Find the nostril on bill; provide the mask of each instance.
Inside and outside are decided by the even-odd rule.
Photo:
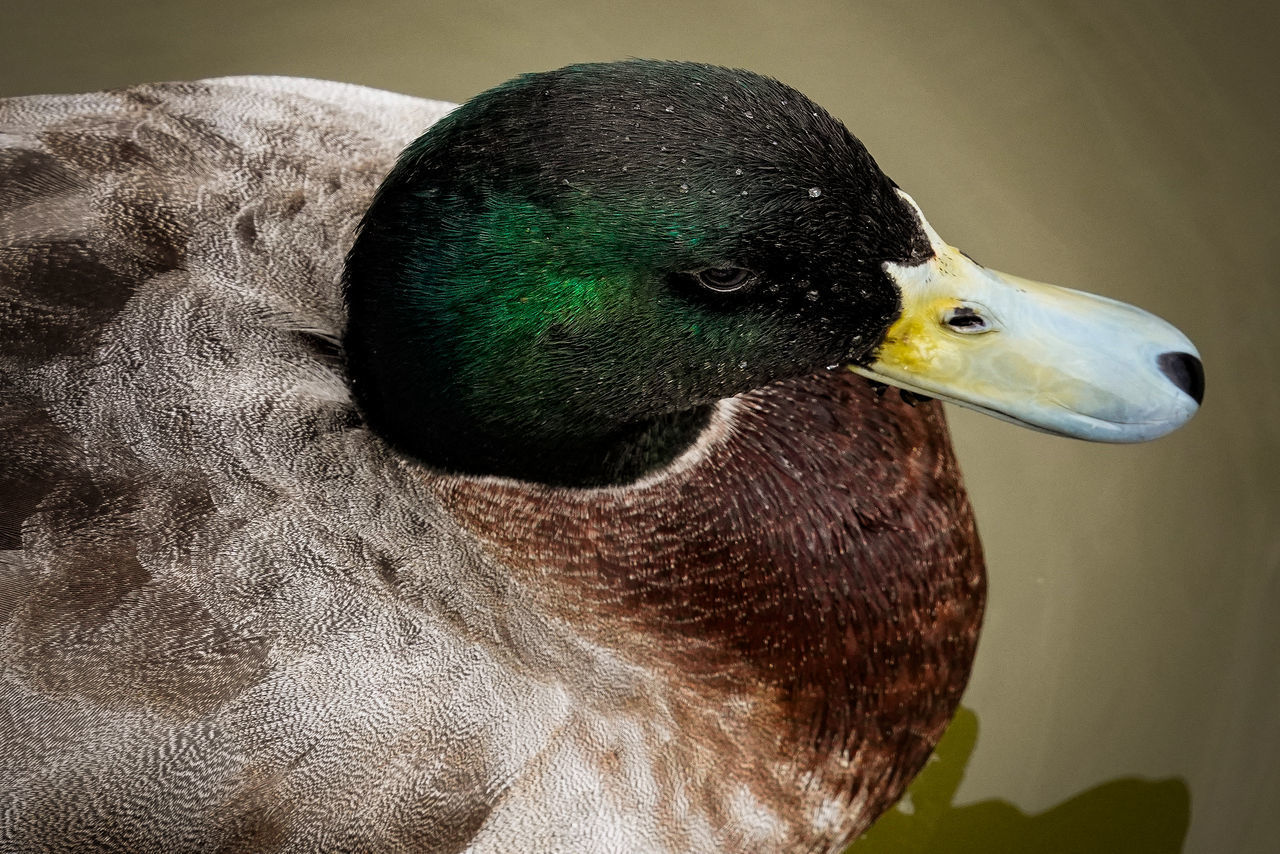
[[[1157,360],[1159,368],[1178,388],[1194,399],[1198,405],[1202,402],[1204,391],[1204,374],[1201,360],[1192,354],[1184,352],[1167,352],[1160,355]]]

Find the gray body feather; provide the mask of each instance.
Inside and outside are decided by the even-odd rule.
[[[898,798],[940,736],[968,678],[985,596],[981,550],[938,405],[883,399],[847,370],[784,379],[720,403],[695,445],[667,467],[626,486],[579,490],[441,474],[397,452],[368,429],[352,399],[343,359],[342,265],[360,218],[399,151],[451,106],[342,84],[279,78],[232,78],[0,103],[0,851],[768,852],[837,850]]]
[[[525,585],[492,559],[444,511],[420,468],[398,457],[361,425],[342,373],[340,275],[359,216],[399,150],[450,106],[341,84],[271,78],[237,78],[79,96],[31,97],[0,102],[0,408],[0,744],[0,849],[7,851],[641,851],[776,850],[808,835],[774,812],[716,747],[752,709],[715,709],[716,738],[700,737],[682,691],[535,608]],[[816,790],[807,822],[821,821],[824,797]],[[826,822],[837,832],[851,820],[846,806]]]

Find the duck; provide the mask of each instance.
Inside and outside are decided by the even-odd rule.
[[[840,120],[786,84],[756,73],[691,62],[628,60],[525,74],[457,106],[340,83],[277,77],[239,77],[0,101],[0,445],[0,645],[0,783],[6,850],[504,852],[840,851],[903,793],[956,711],[973,662],[987,591],[981,546],[939,401],[952,401],[1047,433],[1115,443],[1155,439],[1188,421],[1203,398],[1203,368],[1192,342],[1165,321],[1122,303],[995,272],[945,242]]]

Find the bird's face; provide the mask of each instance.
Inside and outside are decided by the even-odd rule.
[[[911,207],[842,124],[798,93],[772,80],[703,66],[625,63],[569,69],[522,79],[463,106],[406,154],[400,169],[417,187],[414,197],[433,224],[414,265],[429,278],[413,302],[436,313],[437,347],[443,337],[458,358],[457,382],[489,407],[527,416],[521,430],[567,430],[595,421],[621,423],[704,404],[774,381],[865,358],[896,316],[902,300],[885,263],[918,264],[930,255],[928,238]]]
[[[348,272],[382,284],[351,289],[354,323],[365,301],[379,301],[378,314],[401,318],[391,382],[425,370],[490,431],[555,440],[686,410],[776,381],[828,368],[850,367],[876,379],[1053,432],[1119,441],[1151,438],[1186,420],[1198,404],[1198,361],[1183,335],[1147,314],[1106,300],[988,272],[937,237],[913,201],[895,186],[842,124],[790,87],[752,74],[683,63],[630,62],[580,66],[518,79],[462,106],[408,149],[372,207]]]

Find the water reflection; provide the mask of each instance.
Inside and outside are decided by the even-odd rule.
[[[848,849],[847,854],[1003,854],[1014,852],[1021,854],[1174,854],[1181,851],[1189,825],[1190,791],[1184,780],[1176,778],[1152,781],[1129,777],[1106,781],[1041,813],[1029,815],[1005,800],[989,800],[957,807],[951,804],[977,740],[978,720],[974,711],[962,707],[939,744],[933,758],[910,787],[903,803],[883,816],[865,836]]]

